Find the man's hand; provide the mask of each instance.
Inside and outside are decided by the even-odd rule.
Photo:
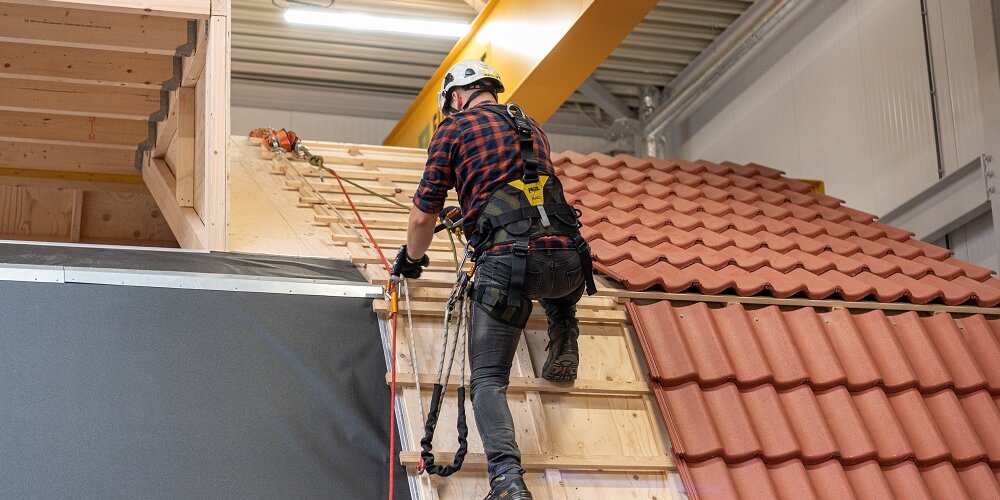
[[[407,252],[407,244],[400,247],[393,266],[392,275],[405,277],[409,279],[416,279],[421,276],[423,267],[427,267],[430,263],[429,258],[426,254],[421,258],[415,261],[410,258]]]

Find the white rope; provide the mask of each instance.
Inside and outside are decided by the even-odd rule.
[[[409,342],[410,356],[411,366],[414,378],[421,418],[425,418],[426,414],[422,397],[422,393],[416,356],[416,351],[411,311],[412,311],[409,294],[408,281],[405,277],[401,277],[400,286],[403,292],[406,310],[407,324],[407,334]]]

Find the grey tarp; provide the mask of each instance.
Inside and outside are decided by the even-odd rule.
[[[283,498],[379,499],[387,496],[388,390],[384,382],[385,362],[371,299],[164,289],[97,285],[0,282],[0,498]],[[408,497],[404,472],[397,469],[397,498]]]

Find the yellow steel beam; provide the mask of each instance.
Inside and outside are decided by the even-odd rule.
[[[455,63],[464,59],[482,59],[496,68],[504,82],[506,92],[500,96],[501,102],[515,102],[540,123],[544,123],[606,58],[656,4],[658,0],[491,0],[474,20],[468,34],[457,43],[386,139],[384,145],[415,147],[426,147],[440,118],[436,108],[436,95],[446,71]]]

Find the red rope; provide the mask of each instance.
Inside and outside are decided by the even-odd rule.
[[[394,496],[395,462],[395,425],[396,375],[397,371],[395,354],[397,339],[397,322],[398,314],[393,313],[391,323],[390,369],[391,373],[390,416],[389,459],[389,482],[388,499],[392,500]],[[329,169],[334,175],[344,195],[356,217],[382,261],[387,273],[391,275],[391,267],[383,252],[350,197],[336,170]]]

